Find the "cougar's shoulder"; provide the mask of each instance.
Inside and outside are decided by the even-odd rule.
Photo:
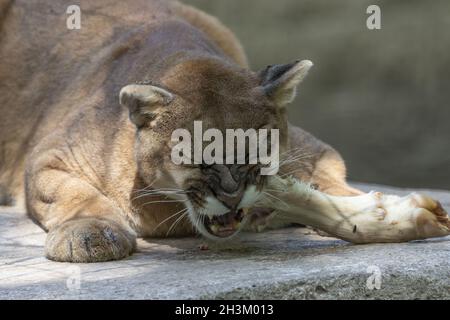
[[[232,33],[230,29],[223,24],[215,17],[193,7],[179,2],[174,2],[173,7],[176,14],[184,19],[207,34],[213,42],[223,50],[225,54],[232,58],[236,63],[243,67],[248,67],[248,62],[247,57],[243,48],[236,36]]]

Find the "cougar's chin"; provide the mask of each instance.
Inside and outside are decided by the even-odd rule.
[[[261,198],[261,192],[258,192],[254,186],[252,186],[247,188],[237,208],[231,210],[227,207],[215,197],[211,196],[206,197],[204,203],[201,207],[195,208],[191,206],[189,211],[191,220],[193,224],[200,233],[206,237],[215,240],[228,239],[236,235],[248,221],[250,209],[257,199]]]
[[[218,240],[229,239],[236,236],[245,224],[248,216],[249,208],[240,208],[242,209],[227,211],[217,215],[210,212],[200,212],[191,211],[191,220],[198,231],[204,236],[213,240]]]
[[[248,212],[248,208],[241,208],[241,209],[229,211],[221,215],[215,215],[207,216],[202,219],[202,225],[208,234],[208,236],[211,236],[219,238],[228,238],[233,236],[239,232],[246,216]]]

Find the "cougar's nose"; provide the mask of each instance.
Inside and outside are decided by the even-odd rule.
[[[239,189],[239,179],[235,179],[229,167],[225,165],[215,165],[214,164],[213,169],[217,174],[218,179],[219,177],[218,184],[217,188],[218,187],[224,192],[229,194],[233,194],[235,192]]]
[[[233,210],[236,209],[241,200],[243,196],[245,185],[241,180],[239,176],[233,174],[233,168],[225,165],[214,165],[212,168],[214,173],[215,179],[212,179],[213,182],[211,187],[215,190],[217,199],[223,203],[224,205]]]

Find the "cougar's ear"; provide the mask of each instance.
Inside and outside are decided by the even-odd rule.
[[[137,127],[141,127],[155,116],[154,111],[155,107],[169,104],[173,99],[173,95],[164,89],[156,86],[143,84],[132,84],[124,87],[120,90],[119,99],[121,105],[127,107],[129,110],[130,119]]]
[[[296,93],[296,87],[304,78],[307,74],[309,69],[314,65],[309,59],[288,64],[268,66],[263,70],[259,72],[260,84],[268,97],[275,102],[278,106],[283,107],[294,100]]]

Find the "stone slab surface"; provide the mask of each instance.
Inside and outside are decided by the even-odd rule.
[[[334,238],[322,237],[306,228],[290,228],[255,234],[244,234],[237,240],[226,245],[209,244],[209,250],[200,250],[199,245],[205,242],[200,238],[166,239],[139,239],[138,244],[139,252],[125,260],[105,263],[85,264],[58,263],[47,260],[43,255],[45,233],[28,219],[22,209],[11,207],[0,207],[0,299],[201,299],[205,298],[258,299],[430,299],[450,299],[450,237],[398,244],[353,245]],[[450,211],[450,191],[423,190],[439,200]],[[404,194],[411,191],[372,185],[354,184],[362,189]]]

